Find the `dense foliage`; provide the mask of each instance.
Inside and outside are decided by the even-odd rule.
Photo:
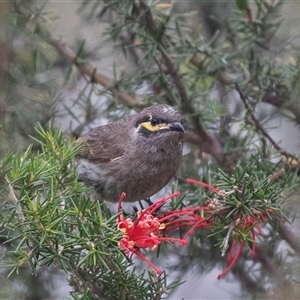
[[[293,36],[285,37],[279,33],[283,22],[279,14],[286,1],[257,0],[252,3],[238,0],[229,4],[223,3],[192,2],[184,6],[179,2],[98,0],[80,2],[78,12],[83,21],[82,26],[101,26],[101,34],[92,31],[93,47],[89,43],[89,38],[78,40],[75,45],[67,45],[53,35],[50,24],[55,23],[55,16],[47,11],[46,4],[16,1],[1,4],[0,14],[0,156],[0,208],[1,262],[3,278],[9,275],[4,292],[6,298],[24,295],[23,299],[43,299],[52,294],[41,276],[49,266],[49,273],[61,270],[67,275],[73,299],[162,299],[178,285],[179,281],[169,282],[168,275],[173,269],[168,267],[169,255],[177,257],[176,269],[184,273],[189,262],[196,261],[202,274],[220,264],[224,271],[218,277],[233,276],[248,295],[264,297],[269,293],[292,298],[297,295],[299,274],[288,266],[299,264],[300,243],[286,224],[292,223],[297,215],[294,204],[298,201],[297,193],[299,164],[295,153],[289,153],[270,133],[267,122],[280,115],[299,126],[300,114],[298,94],[299,86],[299,51],[292,42]],[[125,209],[126,212],[114,212],[104,203],[91,201],[91,190],[78,181],[74,159],[78,146],[72,140],[77,137],[98,118],[111,121],[155,103],[167,103],[181,110],[186,130],[184,155],[178,177],[164,191],[166,197],[173,191],[180,191],[180,196],[175,197],[160,207]],[[168,238],[184,240],[189,243],[182,249],[176,244],[161,245],[155,250],[159,257],[157,261],[164,272],[158,276],[146,263],[152,259],[147,253],[148,244],[130,250],[120,223],[131,233],[124,221],[129,213],[131,223],[138,224],[145,212],[160,221],[167,220],[166,227],[157,227],[161,232],[150,241],[159,244]],[[102,47],[109,47],[112,58],[120,56],[107,72],[96,66]],[[23,288],[15,289],[12,283],[21,278],[37,278],[31,284],[23,279]],[[284,254],[279,247],[283,239],[287,242],[292,258]],[[123,248],[145,260],[140,262],[126,255]],[[33,289],[37,279],[43,295]],[[55,125],[64,121],[64,131]],[[221,5],[227,15],[218,14]],[[69,96],[75,89],[75,99]]]

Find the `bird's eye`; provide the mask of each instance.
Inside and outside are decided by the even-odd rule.
[[[159,124],[159,121],[156,119],[152,118],[150,121],[150,124],[153,126],[157,126],[155,125]]]

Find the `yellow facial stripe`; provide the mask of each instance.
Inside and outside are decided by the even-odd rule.
[[[149,131],[154,132],[158,131],[160,128],[166,126],[166,123],[160,123],[153,126],[150,121],[146,121],[146,122],[141,123],[141,127],[142,126]]]

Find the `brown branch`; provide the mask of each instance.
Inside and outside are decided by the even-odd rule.
[[[275,95],[265,95],[262,99],[263,102],[270,104],[278,108],[290,110],[289,111],[294,114],[298,121],[300,122],[300,108],[299,104],[294,103],[286,101],[285,103],[284,99],[279,96]]]
[[[180,75],[176,69],[173,62],[169,56],[164,42],[160,37],[157,41],[159,33],[153,17],[150,8],[142,1],[140,1],[140,8],[144,13],[144,21],[145,25],[151,33],[153,37],[157,42],[158,49],[163,59],[166,68],[166,72],[171,76],[176,87],[181,100],[184,111],[189,114],[194,115],[195,111],[192,106],[188,95]],[[195,124],[198,130],[198,127],[205,132],[202,127],[197,120],[196,124]]]
[[[291,112],[296,118],[299,123],[300,123],[300,108],[299,104],[288,101],[288,97],[285,97],[274,94],[265,94],[262,99],[263,102],[271,105],[279,109],[285,109]],[[214,71],[207,73],[211,76],[215,77],[221,84],[226,86],[229,85],[233,84],[235,82],[225,73],[227,72],[218,72]],[[204,58],[201,58],[196,52],[189,61],[192,64],[198,68],[201,69],[205,67],[205,63],[208,57]]]
[[[285,173],[286,175],[286,172],[284,168],[282,168],[272,173],[272,175],[270,175],[269,180],[271,182],[272,182],[283,176]]]
[[[299,254],[300,254],[300,242],[296,235],[285,225],[283,224],[284,225],[280,226],[278,231],[282,238],[289,244],[291,248]]]
[[[257,131],[262,133],[262,135],[266,137],[276,150],[280,152],[286,159],[286,160],[290,167],[290,170],[293,171],[297,170],[299,167],[299,163],[297,159],[295,159],[295,156],[291,154],[279,146],[269,134],[261,125],[259,121],[255,116],[250,106],[247,101],[247,98],[243,93],[239,87],[237,83],[236,84],[236,89],[238,92],[242,101],[243,102],[247,112],[250,116],[253,122],[253,124],[256,130]],[[270,176],[268,180],[273,181],[285,174],[285,170],[286,169],[282,168],[281,169],[276,171],[272,174]]]
[[[209,153],[220,163],[227,166],[228,168],[231,164],[224,155],[224,151],[222,143],[215,137],[207,132],[206,130],[199,121],[199,112],[195,111],[190,98],[189,97],[183,82],[181,76],[176,68],[175,69],[174,63],[170,57],[164,42],[160,37],[158,40],[158,36],[162,36],[158,29],[156,25],[150,9],[143,1],[140,1],[140,7],[135,6],[136,11],[142,10],[142,14],[144,18],[144,24],[148,29],[153,37],[157,42],[158,49],[161,55],[166,69],[165,72],[170,75],[172,79],[180,97],[182,106],[183,113],[190,115],[193,123],[195,127],[195,131],[188,131],[184,140],[190,143],[195,144],[201,149],[206,152]]]
[[[262,127],[259,121],[254,114],[250,106],[247,101],[247,98],[243,93],[239,87],[240,86],[236,83],[235,85],[241,99],[244,104],[245,107],[247,112],[250,116],[254,123],[256,130],[260,132],[266,137],[276,150],[277,150],[282,154],[286,156],[288,156],[288,153],[278,145],[265,129]]]
[[[288,288],[292,290],[293,288],[292,286],[287,279],[282,271],[279,266],[278,266],[273,262],[271,261],[260,247],[256,247],[256,254],[255,258],[262,264],[264,268],[268,270],[269,273],[279,287],[284,288]]]
[[[200,123],[197,114],[192,105],[185,88],[180,75],[176,69],[173,62],[166,51],[163,41],[158,42],[160,52],[162,56],[167,69],[166,72],[169,73],[172,78],[180,96],[182,103],[183,112],[191,116],[196,130],[193,132],[188,132],[186,136],[186,141],[196,145],[204,151],[210,154],[223,165],[229,166],[230,164],[225,158],[223,150],[223,146],[218,139],[207,132]],[[73,63],[81,72],[83,74],[89,77],[91,81],[98,83],[109,91],[124,104],[128,106],[134,106],[142,108],[143,96],[134,95],[130,95],[121,90],[113,84],[111,80],[99,72],[90,64],[85,62],[81,62],[74,51],[70,49],[67,45],[51,37],[50,33],[47,33],[47,42],[54,47],[60,56],[65,58],[69,63]],[[38,16],[34,14],[19,1],[15,2],[16,11],[25,17],[36,26],[39,27]],[[144,12],[145,22],[149,28],[153,35],[157,34],[157,28],[155,22],[148,6],[141,1],[141,8]]]
[[[113,85],[112,81],[102,74],[97,71],[95,67],[88,63],[83,63],[78,60],[76,55],[66,44],[59,42],[55,40],[50,40],[49,42],[57,51],[61,56],[67,59],[70,63],[74,63],[81,72],[82,73],[90,78],[94,82],[99,84],[104,87],[109,91],[124,104],[128,106],[142,106],[141,104],[144,97],[136,95],[132,96],[124,92],[119,90],[116,86]]]
[[[210,154],[217,160],[222,164],[227,167],[230,167],[230,162],[225,159],[224,155],[223,146],[219,140],[215,137],[206,133],[203,135],[199,132],[188,130],[185,135],[184,141],[198,146],[201,150]]]
[[[81,73],[89,77],[91,81],[99,84],[105,88],[112,93],[112,95],[118,99],[124,104],[128,106],[137,106],[142,107],[143,96],[134,95],[132,96],[125,92],[120,90],[117,86],[113,84],[111,80],[104,75],[99,72],[89,63],[84,62],[80,62],[75,52],[69,48],[66,44],[54,39],[49,32],[44,35],[47,36],[47,41],[50,45],[54,47],[60,56],[64,58],[70,63],[74,63]],[[19,1],[15,1],[15,7],[16,11],[28,19],[32,23],[37,27],[39,26],[38,16],[34,14],[26,7]]]

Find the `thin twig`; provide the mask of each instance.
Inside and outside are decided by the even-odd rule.
[[[224,239],[221,244],[221,255],[222,257],[226,254],[225,253],[229,247],[229,240],[231,236],[233,230],[235,226],[235,224],[233,220],[230,224],[228,231],[225,238]]]
[[[104,293],[101,289],[97,287],[96,282],[90,281],[86,281],[86,280],[81,274],[81,273],[73,262],[69,261],[69,265],[71,269],[75,276],[76,276],[77,280],[75,283],[76,284],[79,291],[84,292],[84,291],[86,287],[84,284],[84,283],[88,285],[92,292],[96,294],[99,297],[104,297]],[[83,286],[82,285],[81,287],[79,282],[81,282]]]
[[[14,205],[15,205],[17,214],[21,222],[22,221],[24,224],[25,219],[24,215],[22,211],[22,209],[16,196],[13,188],[6,174],[5,177],[5,181],[7,182],[8,190],[8,197]]]
[[[278,108],[285,109],[291,112],[296,118],[299,123],[300,121],[300,107],[298,103],[294,103],[290,101],[285,101],[284,98],[276,95],[270,95],[266,94],[262,99],[263,102],[270,104]]]
[[[278,145],[275,141],[270,135],[263,127],[260,123],[259,121],[254,114],[253,111],[247,101],[247,98],[243,93],[239,87],[240,86],[236,83],[235,85],[238,92],[242,101],[243,102],[247,112],[250,116],[253,122],[254,127],[257,131],[262,133],[273,146],[276,150],[280,152],[280,154],[286,157],[287,161],[288,163],[290,159],[290,158],[294,158],[294,155],[293,155],[289,153]],[[281,176],[285,173],[285,169],[279,169],[281,170],[277,171],[270,175],[269,180],[272,181],[276,180],[277,178]],[[292,168],[291,169],[291,170],[295,170],[300,167],[299,166],[298,160],[291,160],[296,162],[297,163],[293,165],[293,163],[289,163]]]
[[[242,101],[243,102],[248,114],[250,115],[252,120],[253,120],[256,130],[261,132],[270,142],[276,150],[277,150],[283,155],[288,156],[288,153],[278,145],[265,129],[262,127],[259,121],[254,114],[250,106],[247,101],[247,98],[243,93],[239,87],[240,86],[236,83],[235,85],[238,92]]]
[[[173,62],[169,55],[166,47],[164,41],[160,38],[157,42],[157,47],[162,57],[164,63],[167,70],[165,72],[170,75],[172,79],[180,97],[182,106],[183,113],[191,116],[192,121],[195,127],[195,131],[187,133],[185,139],[186,141],[197,145],[204,151],[211,154],[217,161],[228,168],[231,164],[227,159],[224,154],[224,150],[223,146],[219,140],[215,137],[206,131],[206,130],[199,121],[199,112],[195,111],[191,100],[188,95],[181,76],[178,71],[175,67]],[[143,1],[140,1],[140,6],[135,6],[135,10],[142,10],[144,18],[144,24],[152,35],[155,40],[159,33],[150,9]]]

